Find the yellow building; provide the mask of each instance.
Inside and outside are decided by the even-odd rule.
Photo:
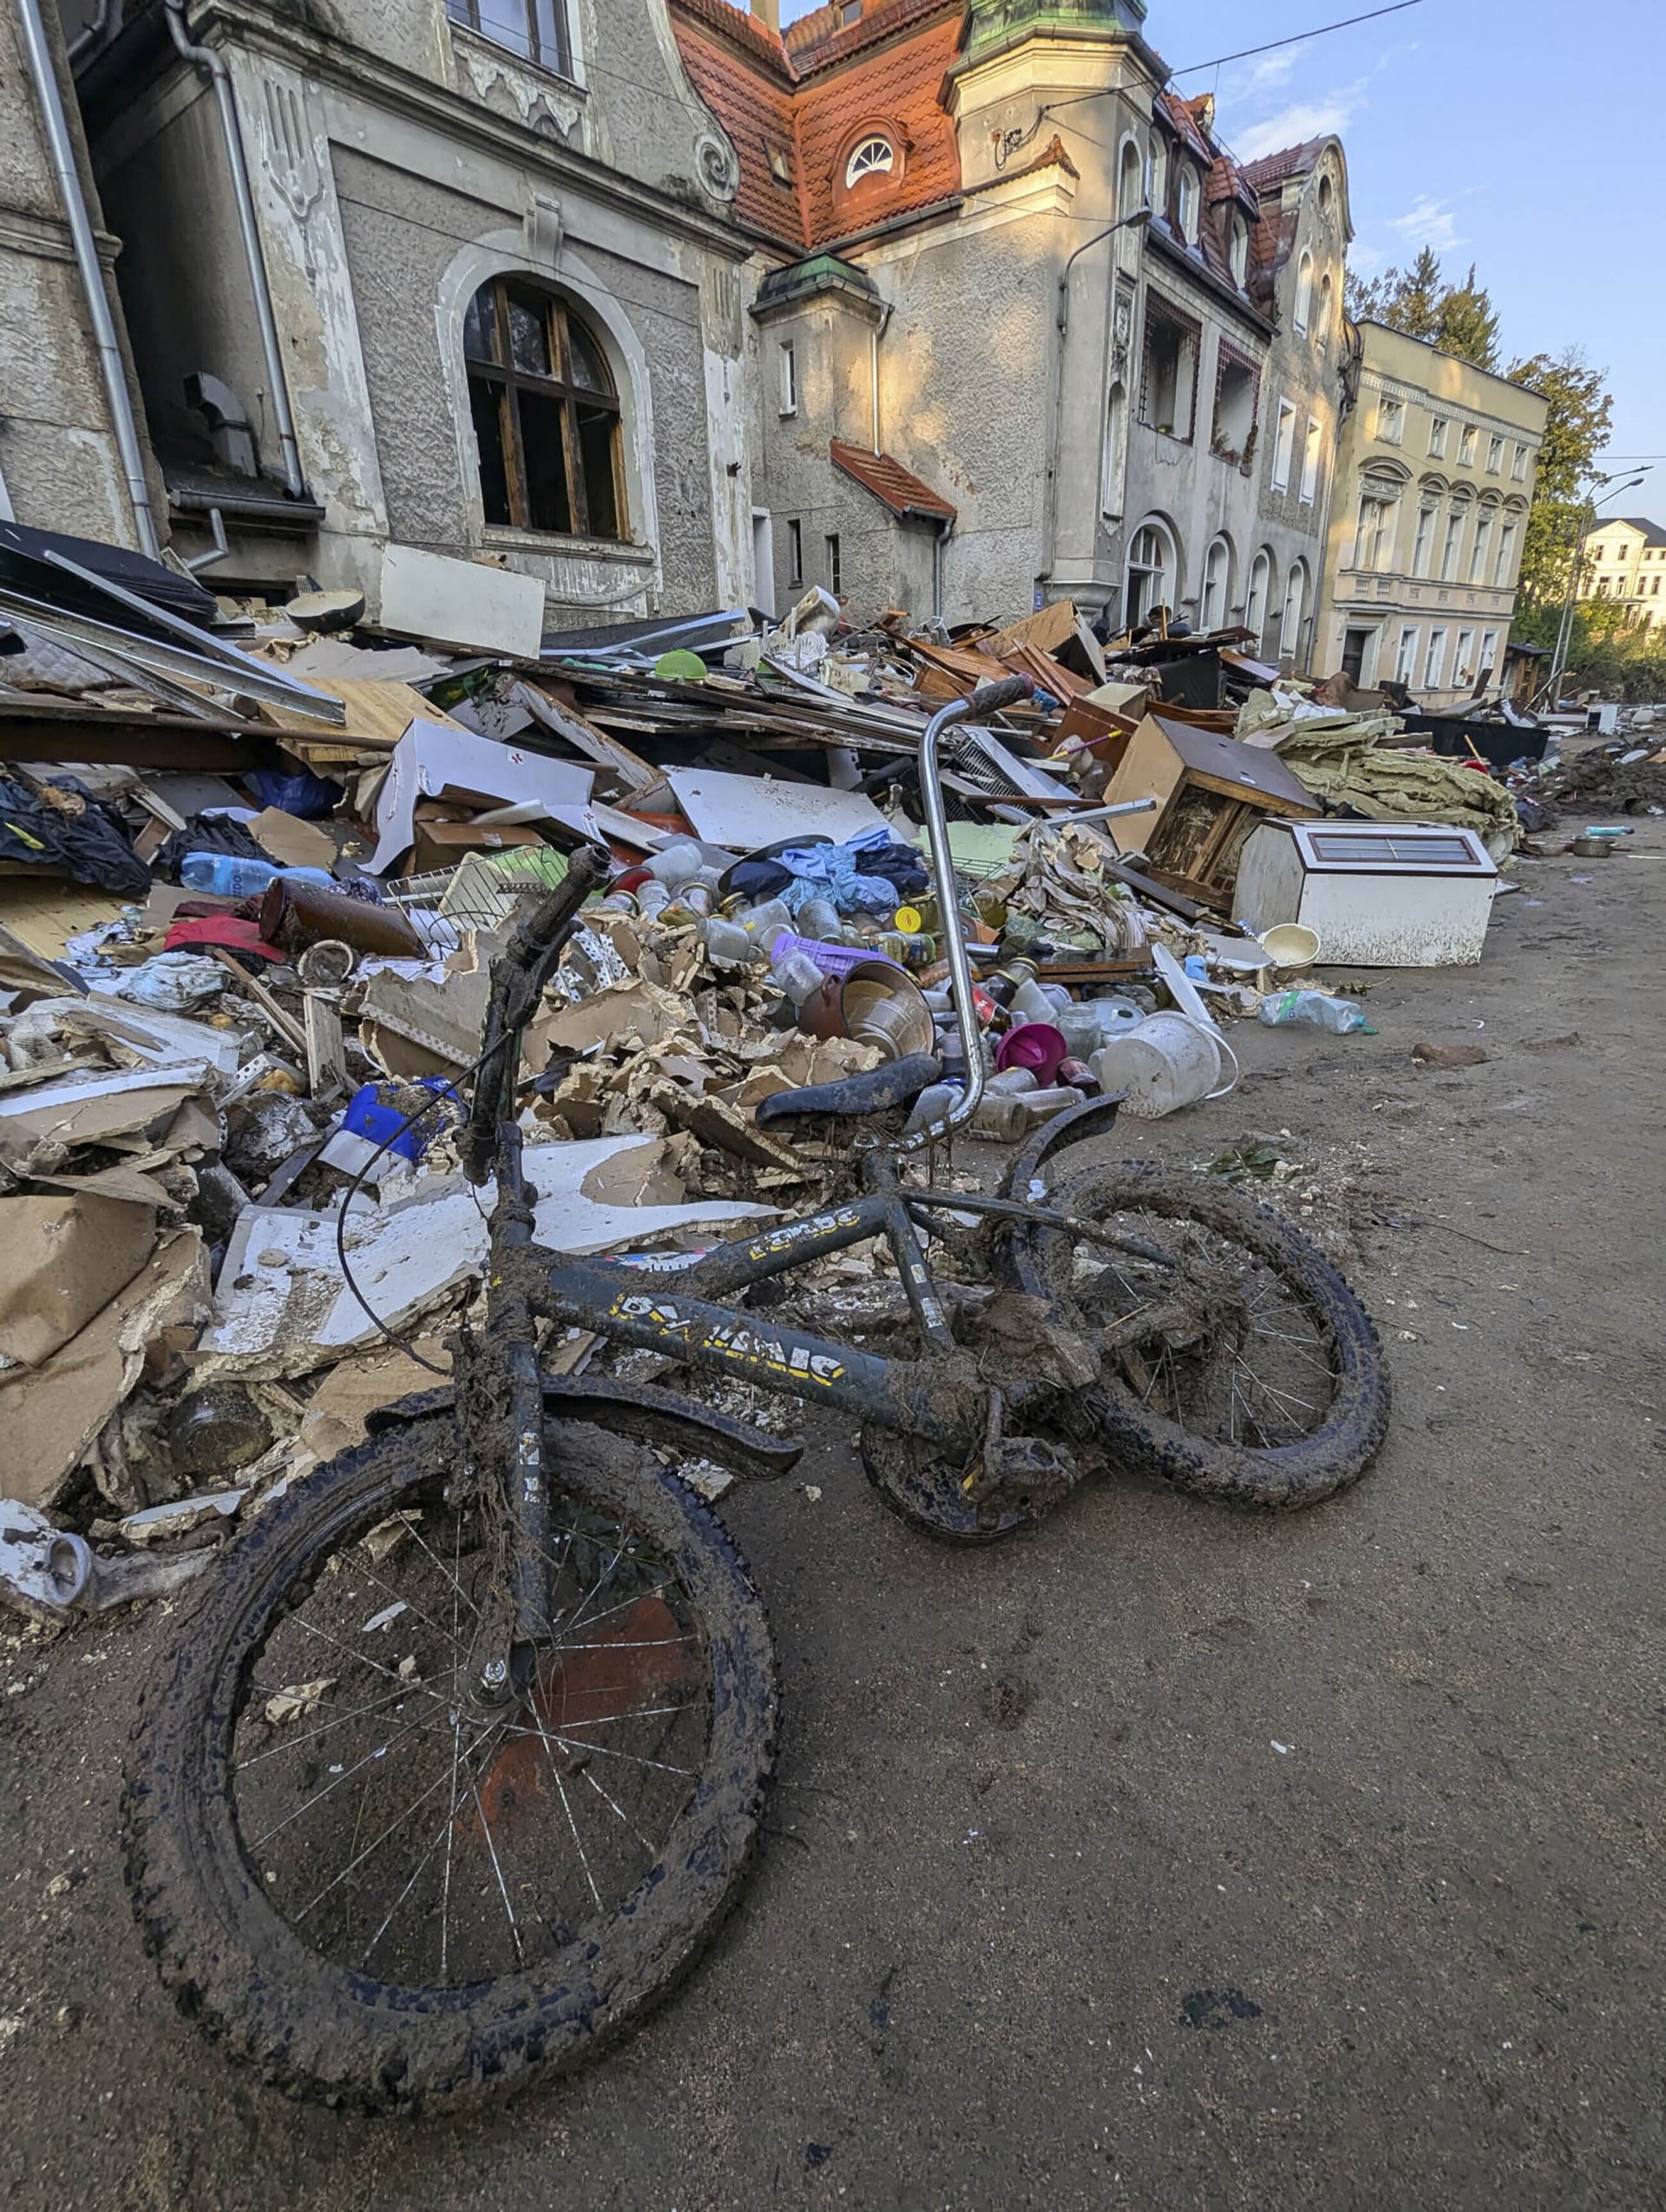
[[[1528,510],[1548,409],[1543,397],[1377,323],[1348,326],[1354,396],[1339,439],[1327,558],[1313,650],[1313,672],[1322,677],[1341,669],[1363,687],[1396,679],[1427,708],[1455,705],[1473,694],[1485,678],[1495,689],[1512,623]]]
[[[1621,602],[1643,627],[1666,626],[1666,529],[1643,517],[1606,520],[1591,530],[1582,544],[1581,598]]]

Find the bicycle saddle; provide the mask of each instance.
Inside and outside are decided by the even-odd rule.
[[[836,1083],[783,1091],[771,1095],[755,1108],[758,1125],[794,1118],[815,1116],[864,1116],[908,1104],[941,1075],[941,1063],[934,1054],[910,1055]]]

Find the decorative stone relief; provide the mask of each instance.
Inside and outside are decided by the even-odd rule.
[[[730,144],[710,131],[701,133],[696,141],[695,150],[699,181],[708,195],[721,203],[732,201],[738,191],[739,180],[738,160]]]

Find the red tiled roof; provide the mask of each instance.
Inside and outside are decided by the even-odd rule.
[[[836,438],[830,441],[830,455],[835,464],[899,517],[915,514],[950,522],[957,520],[958,509],[890,455],[879,455]]]
[[[798,92],[802,186],[809,235],[817,243],[849,235],[897,215],[919,210],[957,194],[962,180],[954,124],[940,103],[940,87],[959,43],[961,9],[935,0],[928,12],[913,9],[900,34],[872,49],[810,77]],[[861,180],[852,190],[844,186],[845,163],[856,142],[871,128],[889,136],[900,159],[896,170]]]
[[[698,24],[687,17],[699,0],[678,0],[675,31],[682,60],[696,91],[721,122],[736,149],[740,168],[734,209],[740,223],[799,254],[809,247],[801,191],[797,112],[790,79],[776,82],[766,68],[737,51],[726,36],[710,35],[705,19]],[[788,157],[795,181],[785,185],[777,181],[770,160],[772,148]],[[705,0],[699,11],[708,21],[716,10],[733,18],[738,14],[723,0]],[[759,37],[773,44],[760,29]]]
[[[859,22],[843,23],[842,0],[801,20],[780,40],[726,0],[672,0],[672,25],[690,79],[737,147],[741,173],[735,208],[741,223],[798,254],[953,198],[961,187],[957,137],[940,100],[941,85],[956,51],[963,9],[961,0],[868,0]],[[889,137],[900,158],[892,172],[871,173],[847,189],[843,170],[853,146],[870,129]],[[791,151],[792,185],[780,184],[771,169],[771,147]]]
[[[1262,198],[1281,187],[1290,176],[1311,168],[1327,141],[1321,137],[1273,153],[1243,166],[1243,176],[1251,190]]]

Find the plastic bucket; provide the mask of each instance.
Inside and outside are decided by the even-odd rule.
[[[1124,1092],[1125,1111],[1138,1118],[1158,1119],[1180,1109],[1227,1095],[1236,1083],[1239,1069],[1231,1048],[1210,1026],[1178,1011],[1164,1011],[1148,1017],[1139,1026],[1106,1043],[1092,1064],[1104,1093]],[[1223,1062],[1231,1063],[1231,1079],[1222,1083]]]
[[[1280,973],[1293,972],[1311,965],[1318,958],[1322,942],[1317,933],[1307,926],[1295,922],[1271,926],[1259,934],[1271,965]]]

